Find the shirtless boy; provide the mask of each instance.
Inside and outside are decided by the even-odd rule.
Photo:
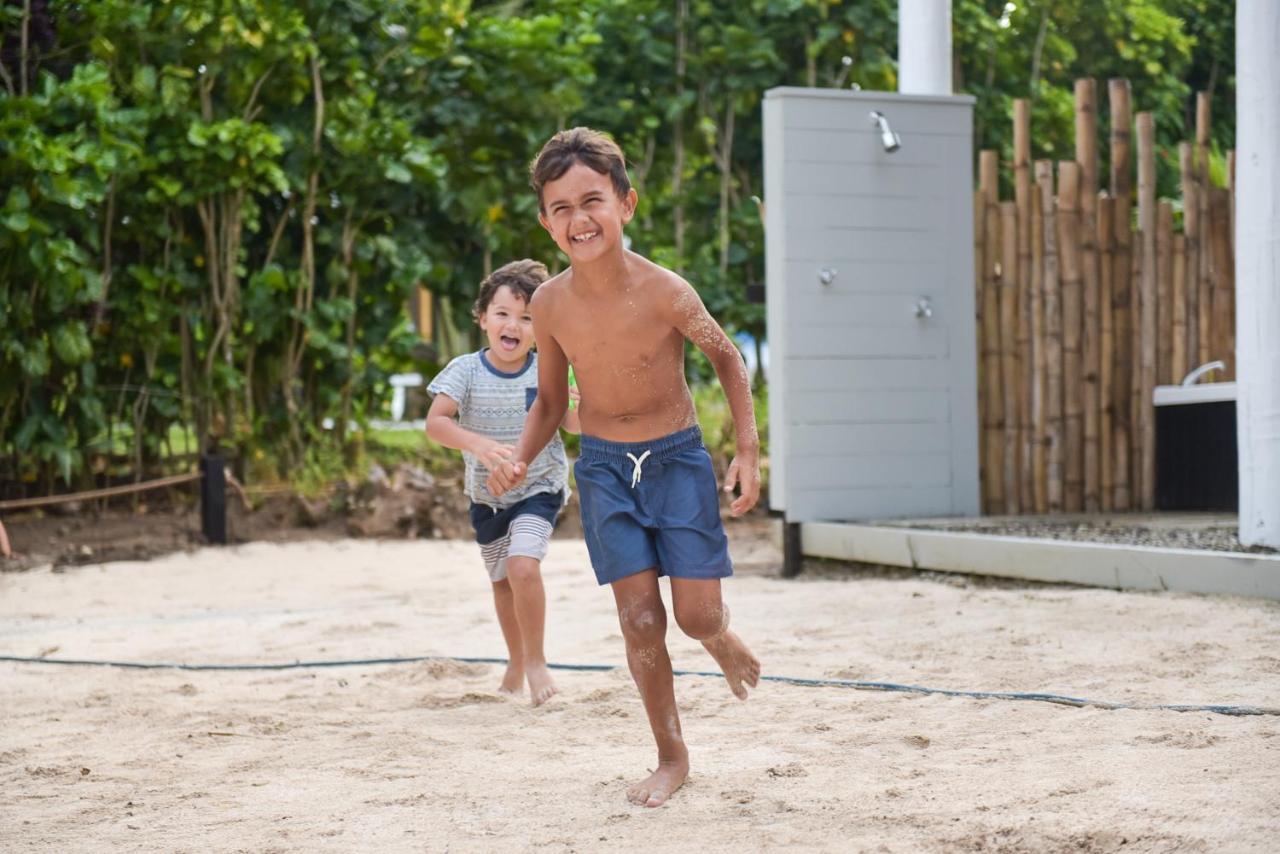
[[[610,138],[582,127],[552,136],[532,164],[532,183],[539,196],[540,221],[572,265],[537,289],[530,304],[539,355],[538,393],[513,454],[493,469],[487,484],[496,496],[520,484],[530,461],[554,437],[568,404],[567,372],[571,363],[580,393],[581,455],[574,466],[588,551],[599,583],[613,589],[631,672],[640,692],[658,750],[658,768],[627,791],[630,801],[656,808],[683,784],[690,768],[674,695],[672,667],[665,641],[667,614],[658,583],[659,575],[669,576],[676,624],[689,636],[699,640],[720,666],[733,693],[742,700],[757,683],[761,665],[729,626],[729,610],[721,599],[721,579],[732,574],[710,457],[703,446],[690,393],[684,378],[684,340],[690,339],[711,361],[728,400],[736,428],[736,454],[726,473],[724,491],[740,493],[730,502],[733,515],[742,515],[757,503],[760,488],[759,447],[748,377],[742,357],[684,279],[623,247],[622,231],[635,214],[637,195],[629,181],[622,152]]]

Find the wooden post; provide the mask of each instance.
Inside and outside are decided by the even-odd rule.
[[[1098,200],[1097,107],[1096,81],[1090,78],[1077,80],[1075,84],[1075,140],[1076,160],[1080,166],[1081,252],[1082,283],[1081,364],[1081,384],[1083,397],[1083,506],[1087,512],[1096,512],[1101,508],[1099,438],[1101,418],[1099,391],[1100,357],[1100,320],[1098,304],[1100,283],[1097,242]]]
[[[1057,218],[1054,191],[1053,163],[1043,159],[1035,162],[1035,174],[1040,191],[1043,216],[1044,239],[1043,306],[1044,311],[1046,428],[1047,448],[1047,499],[1049,512],[1061,512],[1063,508],[1064,486],[1063,361],[1063,336]]]
[[[1114,205],[1113,215],[1114,237],[1112,285],[1113,341],[1112,384],[1114,510],[1125,511],[1131,508],[1130,459],[1133,360],[1130,276],[1132,267],[1131,200],[1132,164],[1130,158],[1131,113],[1129,83],[1121,79],[1111,79],[1109,85],[1111,130],[1110,187]]]
[[[1111,511],[1114,507],[1113,394],[1113,358],[1114,342],[1112,297],[1114,229],[1114,201],[1107,195],[1099,200],[1097,227],[1100,267],[1099,305],[1100,309],[1099,377],[1100,422],[1099,427],[1100,501],[1102,510]]]
[[[1061,312],[1063,427],[1063,510],[1076,513],[1083,509],[1084,384],[1082,380],[1082,351],[1081,344],[1082,322],[1081,228],[1079,199],[1080,175],[1079,165],[1073,161],[1061,161],[1058,165],[1058,228],[1061,269]]]
[[[1156,249],[1157,219],[1154,118],[1150,112],[1141,112],[1136,115],[1139,169],[1139,225],[1142,237],[1142,273],[1139,289],[1139,323],[1141,347],[1139,355],[1140,377],[1137,420],[1140,439],[1140,479],[1139,483],[1140,507],[1145,510],[1154,509],[1155,441],[1153,394],[1157,373],[1157,327],[1158,265]]]
[[[1187,322],[1186,291],[1187,241],[1185,234],[1174,234],[1172,239],[1173,249],[1171,275],[1171,311],[1172,345],[1169,383],[1178,384],[1188,371],[1186,342]]]
[[[1197,206],[1199,222],[1200,243],[1198,257],[1197,288],[1198,314],[1198,365],[1213,360],[1211,331],[1213,311],[1212,304],[1212,291],[1209,261],[1209,240],[1211,223],[1209,219],[1209,197],[1212,186],[1208,168],[1210,125],[1210,101],[1208,92],[1198,92],[1196,102],[1196,160]]]
[[[1004,512],[1004,496],[1002,467],[1003,405],[1001,382],[998,280],[996,274],[1000,256],[1000,239],[997,178],[998,154],[992,150],[983,150],[980,155],[980,184],[984,200],[984,217],[982,337],[983,484],[984,510],[988,513]]]
[[[1185,271],[1182,287],[1185,303],[1186,327],[1184,347],[1186,355],[1182,371],[1177,378],[1179,382],[1188,371],[1200,364],[1198,277],[1200,243],[1198,189],[1191,143],[1179,144],[1179,157],[1181,184],[1183,200],[1183,221],[1186,246]]]
[[[1132,509],[1142,510],[1142,438],[1139,412],[1142,383],[1141,358],[1141,315],[1139,302],[1141,289],[1143,261],[1142,244],[1142,231],[1136,231],[1133,236],[1133,250],[1130,254],[1131,270],[1130,306],[1131,330],[1129,345],[1133,357],[1128,394],[1130,432],[1129,461],[1129,478]]]
[[[1035,431],[1033,409],[1035,374],[1034,340],[1032,334],[1033,289],[1031,200],[1032,188],[1030,153],[1030,107],[1028,99],[1014,99],[1014,179],[1017,228],[1017,286],[1019,309],[1017,337],[1020,357],[1019,398],[1020,469],[1019,502],[1023,512],[1031,512],[1035,505],[1034,468]]]
[[[1017,233],[1016,204],[1010,200],[999,204],[1001,245],[1001,254],[999,282],[1001,347],[1000,354],[1003,422],[1002,467],[1004,496],[1004,512],[1008,514],[1021,513],[1019,468],[1021,363],[1017,333],[1019,313],[1017,271]]]
[[[784,517],[783,524],[783,558],[782,577],[787,578],[793,578],[799,575],[803,569],[803,555],[800,523],[786,521]]]
[[[1157,339],[1155,384],[1169,384],[1174,381],[1172,368],[1174,331],[1173,314],[1173,210],[1171,202],[1161,201],[1157,209],[1156,242],[1155,250],[1157,259],[1156,310],[1155,326]]]
[[[203,476],[200,482],[200,505],[202,532],[206,541],[212,544],[224,545],[228,542],[226,519],[226,493],[227,485],[225,467],[225,458],[218,454],[212,453],[202,457],[200,461],[200,470]]]
[[[1047,448],[1045,338],[1043,300],[1044,254],[1044,230],[1041,195],[1037,186],[1030,196],[1031,216],[1031,279],[1030,286],[1032,355],[1030,384],[1032,407],[1032,472],[1035,512],[1042,515],[1048,511],[1047,472]]]
[[[1220,359],[1227,365],[1221,379],[1235,380],[1234,285],[1234,262],[1228,230],[1231,218],[1229,209],[1230,195],[1227,189],[1216,188],[1210,191],[1211,240],[1210,249],[1212,292],[1212,309],[1211,336],[1214,358]]]

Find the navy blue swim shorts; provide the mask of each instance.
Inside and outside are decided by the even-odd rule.
[[[563,490],[553,493],[536,493],[507,508],[495,508],[488,505],[473,502],[470,507],[470,519],[476,534],[476,541],[482,546],[504,537],[507,533],[512,521],[519,516],[530,515],[539,517],[554,525],[557,516],[565,502],[565,495]]]
[[[732,575],[732,565],[719,512],[719,497],[716,477],[698,427],[694,426],[659,439],[644,442],[618,443],[583,435],[574,471],[579,491],[583,528],[589,555],[599,583],[604,585],[656,566],[660,575],[692,579],[717,579]]]

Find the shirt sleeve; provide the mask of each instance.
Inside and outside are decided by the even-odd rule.
[[[427,388],[432,395],[443,393],[462,405],[466,403],[470,388],[471,372],[465,355],[452,360],[430,383]]]

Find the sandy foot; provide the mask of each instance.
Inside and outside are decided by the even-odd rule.
[[[702,642],[703,645],[721,667],[732,693],[740,699],[745,700],[748,695],[746,684],[753,688],[757,686],[761,670],[760,662],[733,631],[726,631],[717,638]]]
[[[688,774],[689,766],[687,758],[679,761],[661,762],[656,770],[652,772],[648,778],[630,787],[627,792],[628,799],[631,803],[652,808],[662,806],[667,800],[685,781]]]
[[[508,664],[498,690],[502,694],[515,697],[522,695],[525,676],[522,666],[512,664]]]
[[[536,707],[542,705],[559,692],[546,665],[528,666],[527,675],[531,696],[532,705]]]

